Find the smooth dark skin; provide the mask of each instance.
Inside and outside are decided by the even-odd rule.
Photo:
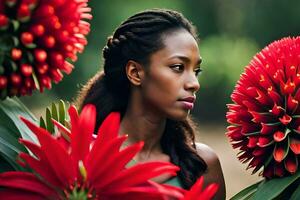
[[[134,61],[128,61],[126,68],[127,77],[131,83],[131,93],[128,106],[125,114],[121,122],[120,134],[128,134],[127,145],[141,140],[145,142],[143,149],[134,158],[137,162],[141,162],[157,160],[162,161],[170,161],[170,157],[162,152],[160,144],[160,140],[165,128],[167,118],[175,120],[181,120],[186,119],[190,111],[182,106],[182,102],[177,100],[190,96],[194,96],[200,87],[197,77],[200,67],[201,60],[197,43],[191,34],[185,30],[179,30],[164,34],[164,48],[152,54],[150,58],[150,62],[149,66],[144,66]],[[204,159],[208,166],[208,170],[204,175],[205,187],[209,184],[214,182],[219,184],[219,189],[214,199],[220,200],[225,198],[225,185],[222,171],[218,157],[211,148],[204,144],[197,143],[197,153]],[[170,178],[170,175],[163,175],[152,180],[158,182],[162,182]]]

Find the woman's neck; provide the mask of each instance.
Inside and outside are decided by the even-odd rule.
[[[128,106],[127,110],[125,114],[122,119],[119,132],[120,135],[127,134],[128,138],[125,146],[135,143],[139,141],[144,141],[144,146],[135,159],[139,161],[152,160],[157,159],[157,156],[160,156],[162,153],[160,142],[162,136],[165,129],[166,119],[158,118],[157,116],[149,114],[151,113],[144,112],[144,109],[140,109],[136,104],[133,106]]]

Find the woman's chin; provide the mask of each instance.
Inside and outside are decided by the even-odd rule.
[[[182,121],[186,120],[190,112],[190,110],[183,110],[179,111],[168,116],[170,117],[167,118],[177,121]]]

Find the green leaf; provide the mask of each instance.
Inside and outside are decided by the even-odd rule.
[[[10,60],[9,63],[10,69],[14,72],[16,72],[18,69],[18,67],[16,63]]]
[[[300,177],[300,172],[299,172],[295,174],[294,175],[282,178],[276,178],[266,181],[262,182],[262,183],[258,188],[254,195],[253,200],[262,200],[260,199],[267,200],[271,200],[275,198],[279,195],[295,181]]]
[[[41,116],[40,118],[40,127],[46,129],[46,124],[43,118]]]
[[[55,132],[54,131],[54,127],[52,122],[51,119],[52,118],[50,109],[48,107],[46,110],[46,120],[47,130],[51,133]]]
[[[58,120],[58,114],[57,109],[55,103],[52,103],[52,113],[51,111],[52,115],[52,118],[56,120],[57,122]]]
[[[27,59],[27,62],[32,63],[34,63],[34,57],[30,51],[27,51],[25,55]]]
[[[36,136],[32,133],[30,129],[21,121],[19,117],[22,116],[27,119],[37,124],[37,120],[34,116],[18,98],[8,98],[5,100],[0,102],[0,110],[2,110],[4,114],[8,116],[8,117],[14,125],[14,127],[11,127],[10,131],[15,132],[12,130],[16,130],[21,137],[27,140],[31,141],[35,143],[38,143]],[[5,124],[0,122],[1,126],[5,126]],[[0,121],[2,121],[2,117],[1,119]]]
[[[299,200],[300,198],[300,186],[299,184],[295,191],[292,195],[290,199],[291,200]]]
[[[64,101],[60,100],[59,103],[59,122],[64,125],[65,125],[65,119],[66,121],[65,117],[66,119],[65,112],[66,114],[65,109],[65,105]]]
[[[0,127],[0,160],[1,158],[0,163],[3,163],[1,164],[9,166],[14,170],[20,170],[21,167],[17,164],[16,160],[19,153],[20,152],[27,152],[27,151],[18,141],[18,137],[16,137],[12,134],[10,132],[10,130],[9,130],[4,127]],[[1,170],[5,170],[1,167],[0,172]]]
[[[19,44],[19,39],[17,37],[13,36],[12,37],[12,41],[14,46],[18,46]]]
[[[17,164],[16,162],[13,162],[7,158],[6,157],[5,155],[1,155],[1,152],[0,154],[0,173],[8,171],[26,171],[25,169],[18,165]]]
[[[36,90],[40,90],[40,85],[36,75],[34,71],[32,73],[32,77],[34,81],[35,87],[38,89]]]
[[[26,44],[26,47],[29,49],[33,49],[37,48],[37,45],[33,43],[29,44]]]
[[[4,101],[0,102],[0,164],[1,162],[0,169],[1,172],[9,170],[25,170],[17,164],[16,160],[19,152],[28,152],[23,145],[20,144],[18,140],[21,137],[34,142],[37,139],[34,135],[27,127],[19,118],[20,115],[32,121],[35,121],[35,119],[31,113],[27,109],[18,99],[12,99],[8,98]]]
[[[18,30],[18,29],[20,25],[19,21],[15,20],[11,20],[13,27],[14,31]]]
[[[246,198],[253,195],[253,194],[257,189],[258,185],[262,183],[262,181],[260,181],[254,184],[249,186],[238,193],[231,198],[229,199],[232,200],[245,200],[249,198]]]

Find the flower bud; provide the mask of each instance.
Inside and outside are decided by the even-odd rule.
[[[33,35],[29,32],[23,32],[21,35],[21,41],[25,46],[28,45],[32,44],[34,39]]]
[[[5,88],[6,88],[7,84],[7,80],[6,76],[1,76],[0,74],[0,88],[1,90]]]
[[[46,74],[46,72],[47,72],[49,68],[48,64],[44,63],[39,64],[37,66],[37,70],[39,74]]]
[[[51,79],[47,76],[41,76],[40,79],[40,81],[39,81],[41,85],[42,86],[43,86],[49,89],[51,88]]]
[[[18,9],[17,12],[17,20],[18,18],[21,22],[25,22],[29,20],[30,18],[30,13],[31,15],[28,5],[24,4],[21,4]]]
[[[34,82],[32,78],[31,77],[27,77],[26,79],[25,77],[24,83],[25,87],[29,89],[33,89],[34,87]]]
[[[7,28],[9,23],[9,19],[3,14],[0,14],[0,29],[4,30],[5,29]]]
[[[17,60],[21,59],[22,55],[22,51],[20,49],[14,48],[11,50],[11,55],[12,59],[16,61]]]
[[[38,2],[37,1],[39,0],[22,0],[22,3],[27,4],[30,10],[33,10],[36,6]]]
[[[35,60],[37,60],[39,62],[45,62],[47,58],[47,54],[45,50],[41,49],[35,49],[34,52],[34,56]]]
[[[64,62],[64,58],[63,55],[57,52],[53,52],[50,54],[51,64],[54,66],[60,68],[60,66],[62,66]]]
[[[21,85],[22,79],[20,75],[16,73],[12,73],[10,77],[11,82],[14,86],[18,86]]]
[[[57,83],[61,81],[63,77],[63,75],[59,69],[55,69],[51,68],[50,71],[51,78],[53,79],[55,83]]]
[[[44,44],[47,48],[51,48],[55,46],[55,38],[54,37],[49,35],[50,36],[45,36],[43,39]]]
[[[37,25],[32,26],[30,30],[31,30],[32,34],[36,36],[42,36],[45,32],[45,27],[44,26],[40,24],[35,24]]]
[[[21,64],[21,71],[23,75],[27,77],[32,75],[33,69],[31,65],[27,64]]]

